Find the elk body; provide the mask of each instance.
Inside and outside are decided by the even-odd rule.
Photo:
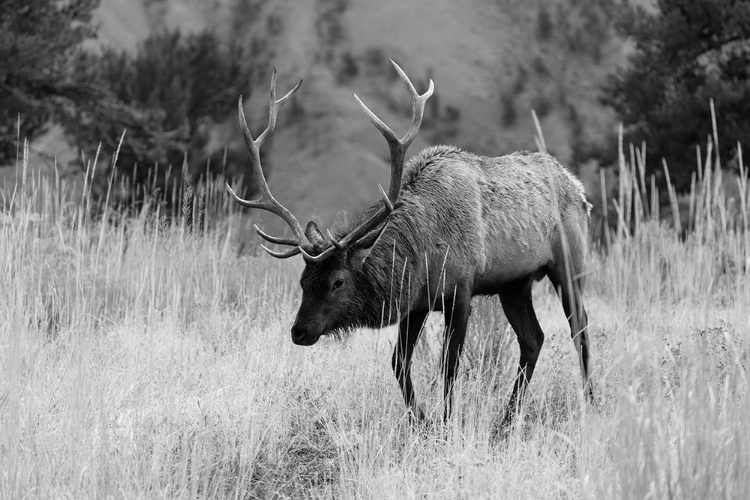
[[[531,378],[545,337],[532,305],[532,283],[547,276],[559,292],[579,360],[585,397],[593,398],[589,374],[589,347],[587,317],[581,298],[590,207],[581,184],[550,155],[521,152],[495,158],[481,157],[452,146],[433,146],[418,153],[404,166],[405,153],[420,127],[425,103],[434,90],[432,80],[426,93],[420,96],[402,70],[392,63],[412,95],[413,124],[401,140],[355,96],[356,101],[389,143],[391,162],[391,180],[388,194],[380,187],[381,199],[348,227],[324,235],[313,221],[304,230],[294,216],[273,198],[263,177],[258,150],[264,139],[274,130],[277,109],[298,89],[299,85],[278,101],[275,96],[275,68],[271,88],[271,108],[268,128],[254,141],[249,132],[240,99],[240,121],[262,197],[255,201],[242,200],[227,186],[234,199],[244,206],[271,211],[284,219],[291,227],[294,238],[270,237],[256,226],[256,231],[269,242],[292,247],[284,252],[265,251],[280,259],[302,254],[306,264],[301,276],[302,300],[291,332],[294,344],[313,345],[325,334],[360,327],[376,328],[397,323],[399,331],[391,363],[406,403],[419,420],[426,416],[414,392],[410,371],[412,355],[427,316],[431,311],[442,311],[445,319],[443,354],[445,417],[450,415],[453,385],[471,312],[471,298],[476,295],[497,295],[520,344],[518,373],[503,422],[510,423],[527,384]]]

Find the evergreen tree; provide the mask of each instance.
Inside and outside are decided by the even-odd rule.
[[[247,98],[250,70],[240,50],[234,45],[224,46],[215,34],[207,32],[183,36],[178,30],[152,34],[140,44],[135,54],[107,48],[101,53],[80,53],[73,63],[73,72],[83,75],[102,94],[88,105],[67,109],[63,120],[64,128],[79,148],[91,151],[102,141],[106,143],[109,151],[114,151],[124,130],[126,134],[119,154],[117,167],[125,175],[132,176],[136,165],[134,183],[142,183],[149,176],[149,170],[157,163],[163,167],[172,166],[179,183],[180,169],[186,154],[194,171],[205,171],[207,158],[213,156],[212,166],[219,168],[223,154],[223,145],[214,146],[217,150],[208,150],[210,134],[215,125],[230,116],[241,94]],[[170,188],[169,181],[161,178],[162,188]]]
[[[750,141],[750,48],[750,2],[739,0],[658,0],[654,14],[628,4],[622,5],[616,25],[620,33],[631,38],[636,47],[627,67],[612,76],[605,90],[605,102],[613,106],[626,126],[626,140],[634,143],[647,142],[647,166],[653,171],[661,170],[661,159],[666,159],[677,188],[685,190],[689,185],[690,175],[696,166],[696,145],[704,146],[712,129],[709,102],[712,98],[715,103],[719,135],[723,145],[720,150],[724,166],[732,163],[738,139],[746,144]]]
[[[90,99],[88,86],[67,72],[68,61],[82,41],[95,35],[90,21],[92,12],[98,5],[100,0],[3,0],[0,10],[0,165],[13,163],[16,158],[19,113],[21,117],[20,137],[30,139],[43,132],[45,125],[59,107]]]

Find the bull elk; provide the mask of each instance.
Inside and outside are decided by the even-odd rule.
[[[380,185],[380,199],[350,226],[324,235],[313,221],[304,230],[293,214],[272,196],[262,172],[259,148],[274,130],[278,110],[299,88],[302,82],[277,101],[275,67],[272,78],[268,127],[255,139],[250,135],[241,98],[238,107],[240,125],[251,156],[253,172],[261,197],[251,201],[239,198],[228,184],[228,192],[241,206],[269,211],[282,218],[291,227],[293,238],[270,236],[255,225],[255,230],[266,242],[292,247],[279,253],[263,246],[271,256],[282,259],[301,254],[306,264],[301,276],[302,299],[291,333],[294,344],[310,346],[323,335],[361,327],[377,328],[399,322],[398,337],[391,364],[407,405],[420,421],[426,415],[415,394],[410,373],[412,353],[429,312],[442,311],[445,321],[443,355],[445,418],[450,415],[453,387],[471,311],[471,298],[476,295],[497,295],[509,322],[516,334],[521,351],[518,372],[503,422],[509,425],[533,373],[544,339],[532,302],[532,283],[548,276],[558,292],[569,321],[587,400],[594,398],[589,376],[589,345],[586,314],[581,298],[590,210],[582,184],[552,157],[541,153],[518,152],[495,158],[478,156],[453,146],[430,146],[404,164],[406,152],[419,131],[426,102],[435,89],[431,79],[428,90],[421,96],[401,68],[391,61],[412,97],[412,124],[401,139],[354,94],[358,106],[385,138],[390,149],[391,175],[387,194]]]

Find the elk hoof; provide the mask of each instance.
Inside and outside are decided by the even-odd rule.
[[[501,420],[496,419],[490,428],[490,443],[495,444],[506,443],[513,429],[513,419],[508,419],[507,413],[506,416]]]
[[[417,423],[424,423],[426,420],[426,413],[424,407],[421,403],[417,403],[411,407],[409,412],[412,422]]]

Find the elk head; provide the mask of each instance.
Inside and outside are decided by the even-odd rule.
[[[250,208],[257,208],[271,212],[282,218],[291,227],[293,238],[271,236],[255,226],[256,232],[269,243],[293,247],[285,251],[276,252],[263,245],[265,251],[275,258],[288,258],[301,253],[306,263],[300,282],[304,294],[291,332],[294,343],[300,345],[313,345],[323,335],[362,325],[373,326],[365,313],[367,301],[373,298],[363,261],[371,247],[375,244],[387,225],[388,216],[393,211],[401,190],[402,174],[406,151],[416,136],[420,127],[426,101],[433,93],[434,85],[431,79],[427,91],[420,96],[408,77],[396,63],[391,62],[412,96],[412,125],[401,139],[354,94],[355,100],[364,113],[386,139],[390,150],[391,172],[388,194],[379,186],[381,201],[371,208],[362,220],[338,239],[329,230],[324,237],[315,222],[310,221],[304,231],[295,216],[274,198],[269,189],[262,170],[259,149],[275,128],[278,109],[300,88],[302,81],[282,98],[276,99],[276,68],[274,68],[271,81],[268,127],[255,140],[251,135],[245,117],[241,97],[238,106],[239,120],[245,142],[251,156],[251,169],[261,196],[255,200],[242,200],[227,183],[226,188],[238,204]]]

